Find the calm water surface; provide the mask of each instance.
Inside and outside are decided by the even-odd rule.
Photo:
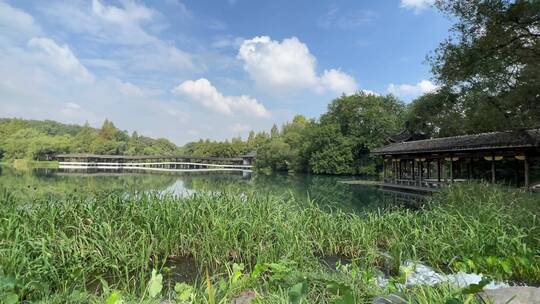
[[[63,195],[83,192],[98,193],[118,191],[126,192],[133,191],[156,191],[184,196],[199,192],[207,191],[218,192],[233,189],[245,192],[255,192],[259,195],[276,195],[286,198],[292,196],[299,200],[307,201],[308,198],[321,205],[335,207],[350,210],[371,210],[391,206],[395,203],[395,197],[372,186],[352,185],[344,184],[339,181],[350,180],[354,178],[316,175],[294,174],[276,174],[272,175],[256,174],[244,174],[237,172],[149,173],[117,172],[95,172],[91,173],[77,172],[55,169],[39,169],[19,170],[5,166],[0,166],[0,186],[30,197],[44,194],[51,195]]]

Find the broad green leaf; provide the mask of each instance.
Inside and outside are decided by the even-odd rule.
[[[115,291],[116,292],[111,293],[107,299],[106,302],[106,304],[117,304],[121,303],[121,295],[120,293]]]
[[[491,281],[491,279],[484,277],[483,277],[479,283],[475,284],[471,284],[467,287],[463,289],[462,290],[462,294],[466,295],[469,294],[475,294],[482,291],[484,287],[490,283]]]
[[[308,285],[305,281],[296,284],[291,287],[288,292],[289,298],[290,303],[295,304],[296,304],[300,303],[303,298],[307,295],[308,289]]]
[[[450,298],[449,300],[448,298],[445,302],[445,304],[463,304],[463,302],[456,298]]]
[[[12,292],[10,292],[4,294],[4,299],[3,297],[2,303],[9,304],[15,304],[19,303],[19,299],[18,295]]]
[[[260,263],[256,264],[252,271],[251,276],[253,278],[257,278],[263,273],[269,269],[268,265],[264,264],[258,264]]]
[[[356,303],[354,297],[354,296],[351,290],[349,290],[346,292],[339,298],[334,301],[334,304],[354,304]]]
[[[148,284],[148,291],[151,298],[155,298],[161,291],[163,286],[162,283],[163,279],[162,275],[157,273],[157,272],[154,268],[152,271],[152,276]]]
[[[244,264],[238,264],[234,263],[233,266],[233,270],[232,283],[236,283],[239,280],[243,273],[242,273],[244,269]]]
[[[182,302],[186,302],[192,298],[194,293],[193,292],[194,290],[192,286],[188,284],[184,283],[176,283],[174,289],[176,293],[176,299]]]

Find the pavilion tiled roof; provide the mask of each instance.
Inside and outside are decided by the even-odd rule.
[[[393,143],[373,150],[371,154],[378,155],[406,154],[425,153],[438,153],[468,151],[482,151],[498,149],[525,148],[540,148],[540,129],[531,129],[515,131],[495,132],[439,138]]]

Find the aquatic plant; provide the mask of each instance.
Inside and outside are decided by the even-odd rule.
[[[120,291],[123,299],[154,299],[195,297],[204,303],[227,301],[245,290],[256,290],[260,303],[307,299],[311,302],[332,302],[352,296],[358,301],[366,301],[375,295],[392,291],[376,286],[376,275],[381,271],[398,279],[400,272],[396,259],[421,261],[441,271],[469,270],[483,273],[498,279],[540,283],[540,237],[536,216],[540,207],[537,196],[514,192],[479,184],[450,187],[437,195],[421,210],[394,210],[357,214],[334,210],[323,210],[312,202],[252,193],[230,191],[196,194],[186,197],[152,194],[122,195],[114,193],[105,195],[81,193],[55,198],[51,196],[24,198],[7,190],[0,191],[0,265],[2,276],[14,278],[16,288],[8,289],[21,300],[63,299],[59,302],[107,299],[113,291]],[[347,258],[352,263],[340,271],[330,270],[319,261],[330,256]],[[429,292],[447,297],[455,294],[431,288]],[[170,273],[183,275],[181,282]]]

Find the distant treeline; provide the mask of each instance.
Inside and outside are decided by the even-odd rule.
[[[375,174],[375,163],[369,155],[370,149],[385,144],[387,135],[397,132],[402,128],[407,108],[404,103],[392,96],[379,96],[361,93],[348,96],[343,96],[332,101],[327,112],[318,119],[307,119],[299,114],[291,121],[280,127],[274,125],[269,132],[250,132],[246,140],[239,138],[223,141],[202,140],[179,147],[165,139],[154,139],[138,135],[135,131],[131,136],[125,131],[120,130],[110,121],[106,119],[101,128],[97,129],[88,126],[69,125],[47,120],[43,121],[16,119],[0,119],[0,154],[5,160],[16,159],[44,160],[55,153],[86,153],[120,155],[165,155],[180,154],[198,156],[233,157],[249,153],[256,152],[255,165],[259,170],[309,172],[331,174]]]
[[[393,134],[402,128],[406,110],[405,104],[392,96],[378,96],[359,93],[349,96],[343,96],[332,101],[327,112],[318,119],[308,119],[300,115],[295,116],[291,122],[286,123],[280,127],[274,125],[269,132],[250,132],[247,140],[243,141],[238,138],[226,142],[202,141],[191,143],[184,146],[184,152],[191,155],[212,156],[232,156],[247,152],[256,151],[255,165],[259,170],[309,172],[331,174],[375,174],[375,163],[369,155],[369,150],[385,143],[388,134]]]
[[[0,158],[5,160],[18,159],[46,160],[51,154],[60,153],[87,153],[121,155],[158,155],[178,153],[179,149],[176,145],[165,139],[153,139],[148,137],[140,136],[135,131],[131,136],[125,131],[120,130],[110,121],[106,120],[100,129],[93,128],[86,124],[84,126],[64,124],[48,120],[42,121],[18,119],[0,119]]]

